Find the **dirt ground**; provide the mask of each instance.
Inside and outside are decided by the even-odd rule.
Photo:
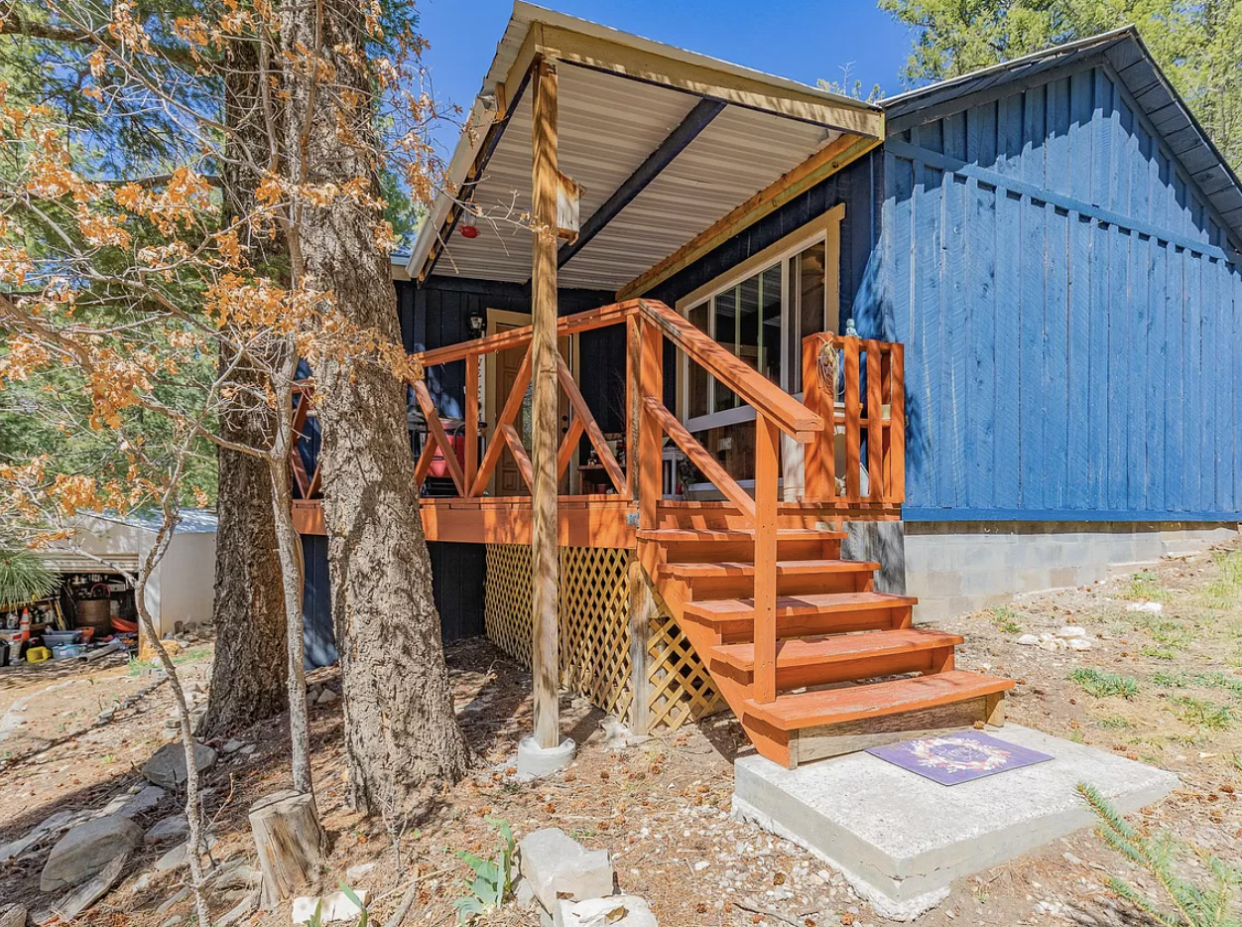
[[[491,819],[509,821],[518,837],[540,827],[559,826],[589,847],[611,849],[620,887],[646,896],[664,927],[742,925],[877,925],[883,923],[830,868],[803,850],[729,818],[733,758],[747,745],[735,721],[726,715],[616,753],[604,750],[600,713],[580,699],[564,699],[564,727],[583,746],[570,770],[530,785],[514,781],[509,763],[530,723],[529,676],[484,641],[449,648],[458,712],[478,760],[472,775],[459,785],[430,792],[404,826],[399,871],[392,841],[380,822],[361,819],[347,809],[339,700],[311,710],[317,800],[332,843],[329,885],[339,879],[368,892],[372,923],[384,924],[414,878],[419,882],[404,925],[449,925],[469,871],[457,852],[491,853],[499,838]],[[1242,552],[1233,547],[1161,564],[1094,587],[1043,594],[941,624],[966,636],[957,665],[1013,676],[1019,682],[1007,709],[1011,720],[1175,771],[1183,784],[1168,800],[1129,819],[1144,829],[1164,829],[1235,864],[1242,858],[1242,634]],[[98,808],[141,783],[140,765],[171,738],[171,693],[158,670],[119,661],[102,666],[56,665],[0,670],[0,843],[18,839],[55,811]],[[1148,924],[1103,886],[1110,873],[1153,887],[1089,831],[957,884],[949,900],[920,920],[924,925]],[[224,755],[206,777],[205,809],[218,841],[211,854],[218,863],[255,865],[245,812],[254,799],[289,784],[283,718],[235,735],[248,748]],[[181,895],[185,870],[155,871],[154,864],[169,845],[142,847],[125,880],[80,920],[109,927],[169,927],[194,921],[189,900]],[[50,839],[0,869],[0,900],[46,907],[37,884]],[[1067,623],[1087,629],[1090,650],[1053,652],[1017,642],[1023,635],[1055,632]],[[200,645],[178,655],[187,685],[200,707],[207,697],[211,651]],[[214,918],[231,909],[250,890],[244,879],[232,878],[210,895]],[[180,798],[172,794],[136,821],[145,828],[179,810]],[[499,925],[536,924],[534,917],[510,905],[482,922]],[[267,927],[289,923],[287,910],[256,916],[250,923]],[[315,673],[312,683],[339,690],[332,670]]]

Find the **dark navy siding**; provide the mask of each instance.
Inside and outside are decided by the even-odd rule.
[[[1240,417],[1242,410],[1242,279],[1220,222],[1109,70],[1102,65],[907,129],[885,144],[881,309],[884,336],[907,344],[908,429],[907,519],[1138,520],[1235,519],[1242,508]]]

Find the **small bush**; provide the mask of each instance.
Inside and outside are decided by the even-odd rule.
[[[1013,609],[1007,606],[998,606],[991,610],[994,623],[999,630],[1009,634],[1019,634],[1023,633],[1023,628],[1017,621],[1018,613]]]
[[[1145,570],[1134,574],[1131,578],[1126,593],[1126,597],[1131,599],[1163,602],[1168,599],[1168,594],[1161,584],[1159,576],[1155,571]]]
[[[1184,673],[1168,673],[1158,672],[1152,678],[1152,682],[1156,685],[1163,688],[1186,688],[1190,683],[1190,678]]]
[[[1099,824],[1098,833],[1105,842],[1132,863],[1148,872],[1162,891],[1165,900],[1153,899],[1122,879],[1110,875],[1106,882],[1115,893],[1165,927],[1239,927],[1239,922],[1232,914],[1237,890],[1242,883],[1242,872],[1200,848],[1180,844],[1167,833],[1148,838],[1135,831],[1106,799],[1092,786],[1080,782],[1076,789],[1095,815]],[[1202,886],[1183,880],[1174,871],[1175,858],[1194,854],[1208,885]]]
[[[1097,698],[1114,697],[1133,698],[1138,694],[1139,686],[1135,678],[1088,667],[1074,670],[1069,678],[1078,684],[1089,694]]]
[[[1186,696],[1177,696],[1170,700],[1176,706],[1175,711],[1181,720],[1197,727],[1213,730],[1222,730],[1228,728],[1234,720],[1232,709],[1228,706]]]
[[[1132,723],[1127,719],[1121,716],[1108,716],[1097,720],[1097,724],[1101,727],[1107,729],[1124,729],[1132,727]]]

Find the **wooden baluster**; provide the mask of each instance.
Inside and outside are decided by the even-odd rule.
[[[626,427],[625,431],[626,469],[626,479],[629,498],[636,503],[639,498],[639,483],[640,468],[637,464],[641,421],[644,411],[644,398],[641,391],[640,376],[642,358],[641,351],[641,329],[639,319],[632,314],[626,317]]]
[[[843,340],[845,358],[844,379],[846,414],[845,428],[846,462],[846,497],[848,501],[855,502],[861,499],[860,477],[861,469],[860,453],[861,433],[860,339],[846,336]]]
[[[869,498],[873,500],[882,499],[885,495],[885,482],[882,470],[883,426],[882,394],[881,389],[880,349],[878,341],[869,340],[865,342],[867,357],[867,415]]]
[[[811,411],[821,416],[825,423],[825,431],[804,447],[804,502],[819,502],[828,500],[835,496],[835,482],[832,475],[835,453],[832,421],[834,412],[835,398],[821,381],[819,373],[819,358],[824,346],[832,343],[827,333],[816,333],[804,338],[802,344],[802,374],[803,404]]]
[[[890,422],[889,431],[891,446],[892,465],[891,469],[892,477],[888,487],[889,493],[889,502],[904,503],[905,475],[904,471],[905,459],[904,360],[904,345],[895,342],[891,347],[890,363],[891,367]]]
[[[662,454],[663,432],[659,421],[646,407],[644,402],[640,416],[640,433],[636,466],[640,469],[639,482],[639,526],[646,529],[657,527],[658,508],[663,496],[663,465]],[[655,326],[644,321],[640,323],[641,335],[639,385],[639,395],[645,397],[663,398],[663,372],[662,368],[663,336]]]
[[[758,412],[756,418],[755,516],[754,533],[755,541],[754,564],[754,653],[753,698],[760,703],[773,702],[776,697],[776,669],[777,635],[776,631],[778,496],[780,431],[762,412]]]
[[[465,391],[465,439],[466,443],[465,454],[465,496],[469,497],[473,496],[478,467],[479,423],[479,353],[471,352],[466,356]]]

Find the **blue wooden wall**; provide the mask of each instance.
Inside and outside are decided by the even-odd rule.
[[[870,327],[906,344],[909,428],[906,516],[912,519],[1168,520],[1235,519],[1242,508],[1242,278],[1225,231],[1110,70],[1099,66],[901,131],[886,143],[878,318]]]

